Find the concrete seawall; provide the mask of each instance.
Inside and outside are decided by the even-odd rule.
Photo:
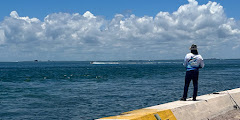
[[[127,112],[121,114],[116,116],[108,117],[97,119],[98,120],[207,120],[232,110],[236,109],[236,102],[239,106],[240,104],[240,88],[236,89],[225,91],[218,92],[214,94],[210,94],[199,96],[197,97],[197,101],[192,101],[191,99],[187,99],[187,101],[176,101],[164,104],[154,106],[141,109]]]

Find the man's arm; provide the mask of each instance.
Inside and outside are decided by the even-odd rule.
[[[205,65],[203,59],[201,59],[200,62],[200,66],[198,67],[203,68]]]
[[[188,59],[187,58],[187,54],[184,59],[183,65],[184,65],[185,68],[187,65]]]

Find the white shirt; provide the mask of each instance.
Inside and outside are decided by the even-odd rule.
[[[202,56],[200,54],[196,55],[192,54],[193,53],[188,53],[185,57],[183,65],[186,67],[187,71],[194,70],[201,68],[205,67],[204,66],[204,64]]]

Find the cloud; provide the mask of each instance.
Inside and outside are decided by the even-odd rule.
[[[133,14],[129,15],[116,14],[110,21],[100,16],[96,16],[89,11],[87,11],[82,15],[78,13],[71,14],[67,13],[53,13],[46,16],[43,21],[36,18],[20,17],[16,11],[12,11],[9,16],[4,18],[4,20],[0,22],[0,47],[2,60],[30,60],[34,59],[51,60],[110,60],[133,59],[176,59],[183,58],[188,51],[188,47],[194,43],[198,45],[200,53],[205,57],[230,58],[240,58],[240,56],[236,53],[240,51],[240,23],[233,18],[227,18],[224,12],[223,6],[215,2],[209,1],[207,4],[199,5],[197,1],[193,0],[187,0],[190,2],[179,7],[178,10],[172,13],[160,11],[156,16],[148,16],[138,17]]]

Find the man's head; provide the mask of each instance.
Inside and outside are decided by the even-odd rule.
[[[188,49],[193,50],[197,50],[197,45],[196,44],[192,44],[190,48]]]

